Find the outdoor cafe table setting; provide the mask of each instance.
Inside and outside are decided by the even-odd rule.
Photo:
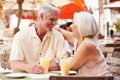
[[[50,80],[50,77],[53,76],[60,76],[58,77],[66,76],[81,77],[88,77],[84,75],[86,74],[82,74],[75,72],[77,71],[71,71],[70,68],[70,64],[71,58],[64,58],[59,60],[60,67],[60,71],[48,71],[49,65],[49,60],[48,60],[45,58],[40,58],[40,64],[45,70],[45,74],[32,74],[24,72],[15,72],[9,69],[6,69],[0,68],[0,80],[19,80],[17,79],[22,80]]]
[[[11,70],[6,70],[8,69],[4,70],[6,69],[2,70],[4,69],[1,70],[0,68],[0,80],[50,80],[50,77],[53,76],[57,76],[58,78],[61,77],[68,77],[69,78],[73,76],[74,77],[87,77],[85,75],[77,73],[78,72],[73,71],[69,71],[69,74],[67,75],[61,75],[61,71],[50,71],[46,74],[32,74],[21,72],[14,72]],[[120,80],[120,76],[114,76],[114,79],[112,80]],[[105,80],[107,80],[106,78]]]
[[[1,67],[0,72],[0,80],[19,80],[17,79],[22,80],[49,80],[50,75],[51,76],[55,76],[55,75],[59,76],[63,75],[61,76],[68,75],[78,75],[76,71],[70,71],[70,60],[68,59],[62,59],[60,60],[61,70],[59,71],[48,71],[49,66],[49,62],[48,58],[40,58],[39,62],[40,60],[40,65],[44,68],[45,72],[45,74],[33,74],[22,72],[15,72],[11,70],[7,69],[2,69]]]
[[[70,60],[65,58],[66,59],[60,59],[60,64],[59,62],[60,66],[60,71],[48,71],[48,67],[45,66],[48,66],[48,60],[42,58],[41,61],[40,59],[41,64],[40,65],[46,68],[43,69],[46,69],[46,73],[44,74],[32,74],[24,72],[15,72],[9,69],[6,69],[0,68],[0,80],[51,80],[51,76],[55,76],[62,77],[70,76],[67,78],[72,77],[76,78],[80,77],[79,78],[85,77],[83,78],[91,78],[84,75],[86,74],[82,74],[75,72],[77,71],[71,71],[70,68]],[[116,80],[119,80],[120,79],[119,75],[118,77],[117,75],[118,79],[114,79]],[[112,79],[107,79],[110,80],[114,80]],[[42,60],[44,63],[41,62]],[[78,80],[80,79],[76,79]],[[80,80],[82,80],[81,78]]]
[[[48,73],[44,74],[33,74],[22,72],[14,72],[11,70],[5,69],[7,70],[3,69],[0,69],[0,80],[19,80],[17,79],[22,80],[49,80],[49,77],[52,76],[61,76],[61,71],[49,71]],[[76,71],[69,71],[69,75],[74,76],[72,75],[77,76],[78,75]]]

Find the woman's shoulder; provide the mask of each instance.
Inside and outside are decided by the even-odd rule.
[[[83,41],[84,46],[89,47],[87,48],[92,47],[97,48],[98,46],[97,47],[97,42],[95,40],[91,39],[87,39]]]
[[[84,42],[81,47],[82,48],[77,49],[82,53],[82,55],[86,56],[89,60],[95,60],[93,61],[97,60],[97,59],[99,56],[99,52],[96,47],[96,45],[95,47],[92,43],[91,45],[91,42]]]
[[[96,45],[93,41],[88,41],[90,40],[86,41],[83,41],[81,45],[81,49],[85,52],[87,53],[85,54],[89,54],[92,55],[90,53],[94,54],[92,53],[96,53],[97,50],[98,52],[97,48],[98,49]]]
[[[96,48],[93,43],[89,42],[85,42],[81,45],[84,45],[82,46],[85,50],[90,51],[94,50]]]

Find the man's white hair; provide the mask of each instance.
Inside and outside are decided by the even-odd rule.
[[[58,8],[51,3],[45,3],[39,8],[38,14],[38,18],[39,18],[40,13],[44,13],[46,16],[50,13],[50,9],[51,10],[58,12],[60,11],[59,8]]]

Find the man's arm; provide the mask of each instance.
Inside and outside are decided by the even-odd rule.
[[[60,32],[67,41],[73,45],[74,43],[74,38],[72,34],[72,32],[70,32],[61,28],[57,27],[55,27],[53,28]]]
[[[20,60],[11,60],[10,63],[11,69],[14,71],[26,72],[31,73],[37,74],[44,73],[44,69],[38,64],[27,64],[23,62]]]
[[[53,71],[60,70],[60,67],[58,62],[56,61],[58,60],[51,62],[49,68],[50,71]]]

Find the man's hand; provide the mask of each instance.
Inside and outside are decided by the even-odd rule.
[[[29,65],[29,67],[26,71],[29,73],[37,74],[41,74],[45,72],[44,71],[43,67],[42,67],[38,64],[34,64],[36,65]]]
[[[20,72],[24,72],[36,74],[40,74],[44,73],[44,71],[43,67],[40,66],[40,64],[27,64],[20,60],[12,60],[14,61],[10,61],[10,65],[12,70],[15,71]]]

